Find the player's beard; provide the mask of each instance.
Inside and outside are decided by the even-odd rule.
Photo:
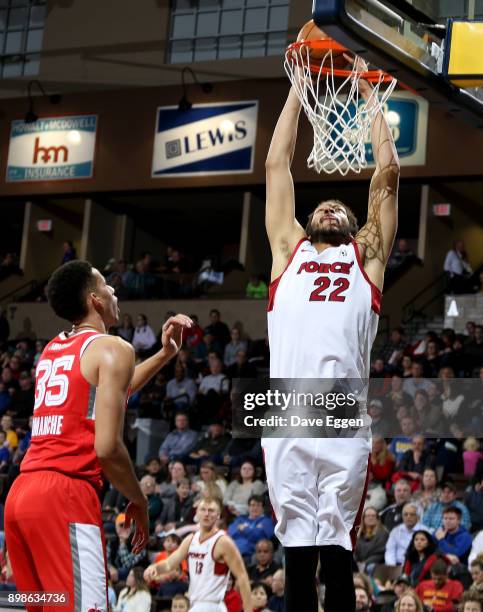
[[[337,246],[341,244],[345,244],[349,241],[351,236],[349,227],[348,225],[344,227],[331,227],[327,229],[322,227],[318,228],[311,227],[310,236],[310,240],[312,244],[317,243],[323,243],[330,244],[334,246]]]

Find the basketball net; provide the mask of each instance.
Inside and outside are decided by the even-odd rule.
[[[351,70],[339,70],[334,67],[332,49],[329,49],[316,66],[310,57],[310,46],[307,42],[290,45],[286,51],[284,66],[291,83],[301,102],[306,115],[313,128],[314,134],[314,144],[306,164],[318,173],[324,172],[330,174],[337,171],[344,176],[350,171],[358,173],[367,166],[365,147],[375,115],[379,112],[395,88],[397,81],[381,71],[362,72],[357,69],[357,60]],[[372,82],[372,91],[367,101],[363,99],[359,92],[359,81],[366,76]],[[387,88],[379,95],[382,82],[388,82]]]

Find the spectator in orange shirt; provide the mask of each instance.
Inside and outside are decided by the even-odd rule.
[[[425,605],[429,606],[434,612],[456,612],[458,604],[462,597],[464,589],[462,585],[459,581],[449,579],[447,575],[447,566],[444,560],[436,560],[431,568],[431,580],[422,581],[415,590]]]
[[[184,594],[188,589],[188,568],[187,561],[184,559],[178,569],[164,574],[158,577],[156,582],[153,586],[159,586],[158,596],[163,597],[172,597],[177,594]],[[181,539],[177,534],[173,533],[166,536],[163,543],[163,550],[155,557],[154,564],[165,560],[178,548],[181,543]]]

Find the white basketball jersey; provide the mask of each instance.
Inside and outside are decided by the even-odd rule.
[[[196,532],[189,547],[188,555],[189,577],[190,579],[189,596],[191,607],[196,603],[207,602],[218,603],[223,602],[229,578],[229,569],[226,564],[215,561],[213,557],[213,551],[217,541],[226,533],[222,530],[219,530],[205,540],[200,541],[200,531]]]
[[[282,275],[271,283],[269,292],[268,325],[270,348],[270,378],[318,378],[335,379],[339,378],[368,379],[370,367],[370,352],[377,330],[381,292],[369,279],[363,268],[358,248],[355,242],[325,249],[320,254],[307,238],[299,241]]]

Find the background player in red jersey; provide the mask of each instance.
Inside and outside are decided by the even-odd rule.
[[[158,353],[136,367],[133,347],[120,338],[107,335],[107,330],[119,320],[119,310],[113,288],[107,285],[103,276],[86,261],[72,261],[55,271],[48,284],[48,300],[55,313],[73,324],[72,332],[60,334],[45,347],[37,367],[35,401],[31,445],[21,465],[21,473],[12,486],[6,502],[5,515],[6,538],[17,588],[21,591],[65,592],[69,598],[67,606],[51,608],[85,612],[90,609],[107,610],[106,563],[99,496],[103,473],[130,502],[126,510],[126,525],[134,523],[133,552],[138,552],[147,545],[148,537],[147,500],[140,487],[123,440],[124,413],[129,393],[137,391],[179,350],[183,329],[191,326],[191,320],[183,315],[171,316],[163,326],[162,347]]]

